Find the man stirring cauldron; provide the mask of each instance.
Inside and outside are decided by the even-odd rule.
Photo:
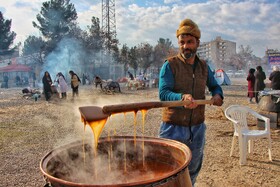
[[[187,145],[192,152],[192,158],[188,167],[192,183],[194,185],[197,177],[202,165],[205,140],[205,136],[206,126],[204,122],[205,118],[205,105],[197,105],[193,100],[201,100],[205,99],[205,90],[207,86],[212,95],[213,105],[220,106],[223,104],[223,92],[221,88],[217,83],[212,72],[206,62],[198,58],[196,52],[200,42],[200,31],[196,23],[189,19],[185,19],[180,24],[176,34],[178,39],[179,51],[179,55],[168,58],[163,65],[160,72],[159,87],[159,96],[161,101],[187,100],[192,101],[191,104],[181,107],[175,107],[165,108],[163,111],[162,121],[160,128],[159,137],[173,139],[181,142]]]

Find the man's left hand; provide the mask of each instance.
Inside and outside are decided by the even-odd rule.
[[[223,101],[222,97],[218,94],[214,95],[211,99],[213,101],[213,105],[220,106],[222,106],[223,102]]]

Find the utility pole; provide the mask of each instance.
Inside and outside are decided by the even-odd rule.
[[[116,79],[116,72],[115,65],[111,62],[113,62],[112,55],[112,48],[117,45],[116,32],[116,28],[115,9],[115,0],[102,0],[102,30],[104,38],[104,43],[102,55],[102,63],[104,64],[108,64],[109,66],[109,77],[113,79]]]
[[[112,42],[116,41],[116,28],[115,9],[115,0],[102,0],[102,31],[104,32],[105,40],[105,44],[104,48],[106,49],[106,52],[110,53]]]

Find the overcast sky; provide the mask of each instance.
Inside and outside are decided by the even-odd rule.
[[[137,45],[143,42],[147,42],[155,46],[159,38],[169,38],[172,42],[174,46],[177,46],[177,40],[175,34],[177,27],[182,19],[189,18],[196,22],[200,28],[202,33],[201,42],[208,42],[221,35],[222,39],[233,41],[237,43],[237,53],[239,45],[250,45],[256,56],[263,57],[267,48],[280,50],[280,0],[211,0],[209,1],[203,0],[115,0],[116,10],[116,21],[117,37],[121,44],[127,44],[129,47]],[[32,20],[37,22],[36,15],[40,12],[42,5],[46,0],[0,0],[0,10],[4,16],[4,19],[12,19],[12,26],[11,30],[17,34],[16,42],[25,40],[28,35],[40,35],[39,31],[32,26]],[[74,5],[78,14],[78,21],[82,29],[86,29],[86,26],[90,25],[92,16],[99,17],[101,22],[101,4],[102,0],[70,0]]]

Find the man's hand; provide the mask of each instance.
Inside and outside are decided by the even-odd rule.
[[[188,94],[184,94],[183,96],[182,94],[182,101],[186,101],[187,100],[192,102],[188,105],[185,105],[184,107],[189,109],[193,109],[197,107],[198,105],[195,103],[193,98],[192,95]]]
[[[214,95],[211,99],[213,101],[213,105],[220,106],[222,106],[223,102],[223,100],[219,94]]]

